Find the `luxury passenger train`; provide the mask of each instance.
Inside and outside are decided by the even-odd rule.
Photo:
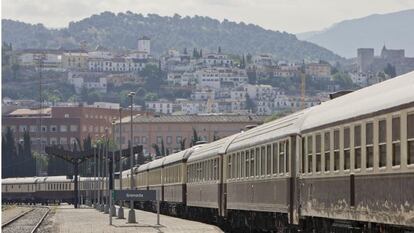
[[[134,171],[134,186],[141,190],[158,190],[161,195],[163,213],[217,223],[234,231],[268,231],[283,232],[290,231],[315,232],[414,232],[414,71],[369,87],[344,95],[310,108],[216,141],[196,146],[137,167]],[[121,175],[124,188],[129,186],[131,172],[125,171]],[[155,205],[150,202],[136,202],[136,208],[153,209]],[[3,185],[3,194],[7,190]]]

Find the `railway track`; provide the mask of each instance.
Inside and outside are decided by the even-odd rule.
[[[2,225],[2,232],[5,233],[34,233],[38,229],[50,210],[48,207],[35,207],[18,215]]]

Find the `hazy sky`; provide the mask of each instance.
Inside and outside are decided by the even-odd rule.
[[[377,13],[385,13],[414,8],[414,0],[2,0],[2,18],[14,19],[32,23],[42,23],[48,27],[66,27],[70,21],[75,21],[104,11],[121,12],[130,11],[143,14],[156,13],[165,16],[172,16],[175,12],[183,16],[192,15],[208,16],[221,20],[225,18],[231,21],[251,23],[260,25],[264,28],[294,33],[322,29],[342,20],[361,17]]]

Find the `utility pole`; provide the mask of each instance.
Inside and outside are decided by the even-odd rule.
[[[134,158],[133,151],[133,97],[135,96],[135,92],[131,92],[127,95],[130,99],[130,172],[131,170],[130,179],[130,187],[131,191],[134,187],[133,170],[133,156]],[[134,201],[131,200],[130,203],[130,209],[128,217],[128,223],[136,223],[136,220],[134,206]]]

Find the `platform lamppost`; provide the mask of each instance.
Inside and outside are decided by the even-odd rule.
[[[119,150],[120,157],[119,164],[119,180],[120,182],[119,189],[122,190],[122,173],[123,169],[122,158],[122,107],[120,107],[119,110]],[[124,219],[124,212],[123,205],[123,201],[121,200],[119,209],[118,210],[118,219]]]
[[[135,96],[135,92],[131,92],[127,95],[130,99],[130,172],[131,170],[130,179],[130,189],[132,190],[134,186],[133,179],[133,133],[133,97]],[[134,203],[131,199],[130,204],[130,209],[128,217],[128,223],[136,223],[136,220],[134,207]]]
[[[109,167],[110,183],[109,189],[110,191],[109,195],[110,205],[110,217],[114,216],[116,215],[116,211],[114,203],[114,200],[112,200],[111,190],[114,190],[115,188],[114,182],[114,178],[115,154],[115,145],[114,146],[112,149],[112,155],[111,162]],[[113,118],[112,125],[112,135],[113,143],[115,144],[115,129],[116,118]]]
[[[108,199],[110,194],[109,187],[109,160],[108,152],[109,150],[109,142],[108,133],[108,129],[106,126],[105,131],[105,169],[105,173],[104,177],[106,178],[106,189],[103,189],[106,191],[106,195],[104,209],[104,213],[107,214],[109,213],[109,203]]]
[[[96,144],[94,145],[93,146],[94,159],[93,166],[93,176],[92,189],[91,187],[92,191],[92,199],[93,207],[96,208],[96,191],[95,193],[96,189],[96,152],[97,152],[96,148]]]

